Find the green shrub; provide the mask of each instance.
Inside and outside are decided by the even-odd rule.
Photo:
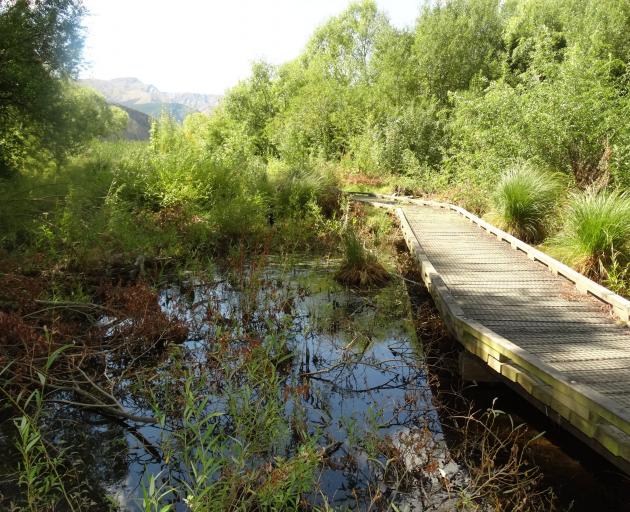
[[[545,79],[519,77],[522,83],[511,85],[509,77],[493,82],[481,92],[472,90],[452,95],[453,109],[449,117],[450,145],[445,165],[452,173],[456,182],[470,180],[484,187],[492,186],[498,174],[516,160],[528,161],[536,167],[561,172],[573,178],[578,187],[584,189],[594,183],[606,183],[611,180],[620,186],[628,185],[630,148],[627,123],[628,103],[623,92],[625,86],[610,79],[612,64],[601,62],[573,54],[559,67],[556,63],[530,72],[539,75],[544,75]]]
[[[382,168],[381,155],[383,151],[383,145],[378,128],[372,124],[367,124],[362,132],[350,138],[349,142],[350,152],[346,157],[344,162],[349,169],[356,170],[369,176],[377,176],[382,173]]]
[[[405,108],[390,113],[383,126],[382,144],[378,148],[380,169],[395,174],[413,175],[419,167],[436,167],[440,164],[442,159],[441,146],[444,140],[443,126],[439,118],[439,111],[437,105],[433,100],[423,98]]]
[[[617,294],[630,298],[630,260],[617,253],[612,253],[610,264],[604,269],[605,273],[602,277],[603,284]]]
[[[502,227],[523,240],[536,243],[542,241],[545,235],[547,223],[547,219],[555,207],[559,189],[559,184],[555,177],[526,166],[519,166],[511,169],[501,179],[493,197],[494,215]]]
[[[614,261],[627,260],[630,255],[630,193],[615,191],[597,191],[590,189],[583,193],[573,195],[565,216],[566,221],[562,231],[552,242],[556,253],[579,270],[594,277],[605,276],[605,269]]]
[[[315,160],[305,167],[290,165],[278,160],[270,160],[267,169],[268,192],[273,204],[274,213],[278,215],[303,216],[310,202],[316,203],[325,215],[329,217],[339,208],[340,195],[338,187],[338,180],[331,166]]]

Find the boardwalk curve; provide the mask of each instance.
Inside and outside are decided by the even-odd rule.
[[[387,196],[365,197],[357,199],[396,209],[407,245],[420,265],[423,279],[450,331],[467,350],[481,359],[515,389],[542,410],[626,472],[630,473],[630,331],[629,324],[630,302],[591,281],[546,255],[458,207],[446,204]]]

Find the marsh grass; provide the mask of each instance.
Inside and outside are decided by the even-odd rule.
[[[560,189],[560,184],[554,176],[537,170],[527,166],[517,166],[508,171],[501,179],[492,198],[494,209],[489,216],[495,222],[515,236],[527,242],[537,243],[543,240],[548,231],[548,221],[555,208]]]
[[[262,345],[242,355],[221,350],[214,355],[225,372],[239,372],[235,379],[241,383],[227,381],[225,405],[219,408],[210,401],[208,394],[216,385],[211,378],[185,368],[180,376],[183,387],[169,383],[173,396],[183,406],[180,415],[176,412],[171,401],[159,403],[160,399],[153,404],[154,410],[165,427],[160,445],[166,461],[164,472],[159,482],[149,476],[143,491],[144,505],[160,506],[148,510],[172,510],[173,501],[184,502],[190,510],[222,511],[227,510],[297,510],[303,494],[313,487],[319,457],[308,435],[292,455],[277,455],[286,445],[289,434],[289,425],[285,417],[282,398],[279,393],[281,377],[276,370],[269,348]],[[160,392],[156,387],[154,397]]]
[[[508,510],[516,512],[550,511],[555,510],[555,497],[551,489],[543,487],[543,474],[537,466],[530,463],[528,459],[529,446],[544,434],[531,435],[525,423],[517,424],[510,415],[495,407],[495,403],[484,412],[473,412],[454,418],[462,424],[461,442],[456,449],[456,456],[465,466],[469,477],[464,487],[458,491],[457,501],[458,509],[476,511],[485,510],[488,505],[497,510]]]
[[[357,287],[362,287],[381,286],[387,283],[390,277],[389,273],[379,261],[376,255],[364,246],[362,242],[355,232],[350,229],[345,234],[343,240],[343,260],[341,266],[335,275],[335,279],[342,284]]]
[[[246,244],[252,252],[272,237],[275,246],[312,247],[325,239],[340,208],[341,197],[334,168],[315,160],[303,168],[295,168],[276,161],[266,164],[260,159],[208,151],[186,135],[184,128],[164,120],[155,123],[150,144],[114,142],[99,143],[48,173],[31,173],[0,181],[0,191],[6,199],[0,206],[0,248],[23,260],[35,255],[42,260],[40,267],[56,266],[73,271],[99,271],[117,262],[129,266],[139,257],[156,261],[178,263],[197,255],[202,258],[227,254],[232,247]]]
[[[72,512],[90,509],[96,506],[108,507],[102,500],[99,504],[91,497],[86,484],[81,477],[78,470],[80,465],[73,460],[75,455],[73,447],[56,444],[50,440],[55,436],[46,427],[48,412],[46,408],[47,377],[46,372],[63,351],[61,347],[48,356],[44,368],[37,372],[39,385],[16,395],[10,392],[8,387],[3,387],[0,395],[5,402],[5,412],[12,409],[16,414],[11,421],[16,432],[14,447],[16,452],[17,466],[16,472],[8,477],[19,490],[8,504],[8,510],[36,512],[44,510],[67,510]],[[10,364],[0,370],[0,379],[9,370]],[[7,506],[3,500],[4,496],[0,492],[0,501]]]
[[[414,384],[424,373],[424,362],[413,349],[406,354],[397,341],[391,346],[397,350],[394,359],[387,358],[381,363],[364,353],[355,340],[372,339],[384,320],[389,327],[402,310],[397,291],[379,290],[376,300],[369,291],[355,296],[370,296],[364,304],[377,304],[380,319],[376,324],[354,319],[350,338],[340,337],[339,356],[307,370],[300,366],[303,356],[289,340],[295,319],[284,309],[287,299],[309,294],[305,289],[288,287],[264,272],[264,258],[247,264],[244,249],[232,257],[231,274],[225,279],[239,294],[238,308],[221,310],[222,301],[209,300],[203,307],[202,325],[209,321],[213,328],[204,337],[201,350],[188,351],[187,344],[167,343],[132,367],[125,363],[123,376],[111,373],[106,381],[99,375],[105,368],[96,368],[89,380],[113,384],[111,393],[121,393],[129,410],[148,415],[160,432],[146,440],[160,465],[157,473],[146,467],[137,500],[145,511],[167,512],[181,508],[212,511],[331,510],[318,480],[329,465],[342,469],[355,479],[368,469],[364,488],[356,493],[356,509],[370,503],[373,510],[394,510],[400,495],[383,493],[382,482],[398,493],[426,487],[426,473],[410,470],[403,462],[404,453],[381,435],[384,422],[405,419],[415,425],[425,414],[421,405],[426,399],[416,392],[401,395],[393,417],[383,416],[385,406],[375,401],[361,415],[339,416],[349,450],[323,433],[321,424],[308,419],[308,403],[320,394],[316,391],[329,372],[354,372],[353,367],[377,367],[398,376],[406,366],[411,373],[402,382]],[[130,342],[120,348],[136,355],[135,343],[143,354],[152,340],[172,339],[169,328],[148,305],[157,303],[156,295],[137,285],[120,290],[107,305],[109,310],[119,303],[117,318],[128,319],[116,332]],[[461,488],[461,499],[485,511],[483,503],[495,498],[517,468],[496,469],[479,475],[482,491],[472,487]],[[363,213],[363,220],[351,233],[370,233],[381,241],[377,249],[383,254],[387,238],[387,216],[371,216],[371,210]],[[51,429],[44,433],[48,444],[57,442]],[[188,324],[190,339],[195,339],[196,325]],[[131,307],[138,312],[148,311],[150,318],[138,317]],[[431,492],[444,493],[437,481]],[[68,379],[66,367],[54,369]],[[492,478],[492,485],[483,483],[486,473]],[[336,311],[347,317],[349,312],[341,306]],[[133,379],[132,388],[126,388],[126,379]],[[69,491],[74,490],[74,480],[66,485]],[[344,343],[351,338],[353,350]],[[364,394],[360,382],[356,392]],[[437,465],[428,467],[436,475]],[[368,467],[361,462],[367,455]],[[318,356],[328,352],[324,346]],[[291,364],[297,373],[289,373]],[[73,420],[66,428],[75,428]]]
[[[86,334],[81,344],[64,346],[46,357],[49,346],[43,346],[44,356],[36,358],[29,354],[0,370],[3,396],[9,399],[16,414],[10,426],[15,433],[16,470],[2,476],[17,487],[10,496],[0,495],[0,504],[15,506],[14,510],[111,510],[104,503],[92,503],[87,491],[109,496],[107,489],[94,490],[82,472],[85,455],[81,448],[67,442],[77,424],[69,409],[76,407],[103,414],[104,419],[115,417],[115,412],[99,408],[105,396],[116,402],[115,394],[132,410],[142,410],[147,423],[160,430],[153,438],[139,438],[151,456],[160,462],[160,473],[145,475],[140,485],[142,510],[166,512],[178,509],[216,511],[299,510],[303,496],[316,487],[316,474],[323,456],[309,431],[303,431],[298,441],[292,434],[292,421],[285,408],[294,391],[283,392],[293,354],[287,347],[287,327],[280,319],[281,303],[269,300],[256,312],[251,304],[268,284],[258,266],[236,268],[231,281],[245,301],[241,319],[213,317],[214,335],[206,340],[205,350],[193,353],[174,340],[166,323],[178,322],[174,316],[159,314],[158,297],[145,283],[104,292],[113,299],[104,306],[90,305],[127,319],[102,337],[97,352],[90,352]],[[51,418],[51,402],[61,401],[67,408],[54,428]],[[75,395],[59,394],[60,378],[76,384]],[[86,354],[108,357],[108,370]],[[119,354],[112,341],[121,335],[126,339]],[[97,402],[86,399],[89,392],[98,394]],[[121,368],[125,383],[117,386]],[[127,414],[118,420],[136,422]],[[13,342],[12,337],[0,337],[3,343]],[[105,381],[100,372],[111,370]],[[118,509],[112,496],[111,511]],[[129,430],[138,433],[140,423]],[[58,335],[49,341],[54,348]]]
[[[565,220],[562,230],[558,235],[550,240],[550,248],[556,255],[587,275],[596,278],[607,279],[618,286],[622,275],[627,273],[627,264],[630,257],[630,195],[626,192],[600,190],[598,191],[590,189],[582,193],[573,194],[564,216]]]
[[[266,173],[267,184],[269,188],[268,193],[271,199],[271,205],[275,214],[279,216],[285,215],[302,216],[309,203],[315,202],[321,209],[324,215],[330,216],[338,210],[340,205],[340,195],[338,186],[338,179],[333,168],[324,162],[314,161],[303,167],[296,167],[277,160],[271,160],[267,166]]]

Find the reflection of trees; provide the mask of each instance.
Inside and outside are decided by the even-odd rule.
[[[45,428],[57,442],[66,446],[72,447],[73,463],[79,463],[79,472],[82,480],[90,483],[90,487],[96,490],[105,488],[121,482],[126,476],[130,460],[128,448],[126,425],[116,420],[108,420],[99,415],[91,414],[81,410],[60,408],[55,411],[55,415]]]
[[[441,428],[428,382],[428,372],[415,338],[414,328],[409,319],[410,310],[399,281],[390,286],[374,291],[360,293],[347,290],[331,293],[320,282],[316,288],[318,292],[308,296],[296,307],[302,314],[291,345],[296,354],[295,389],[299,391],[292,397],[300,402],[293,407],[304,409],[309,425],[321,431],[323,443],[343,439],[344,444],[331,458],[322,478],[323,486],[334,490],[335,497],[343,503],[345,499],[369,502],[370,487],[383,478],[382,466],[392,454],[386,437],[404,429],[425,429],[430,435],[439,434]]]
[[[158,296],[138,286],[107,292],[105,306],[111,311],[106,326],[99,326],[83,346],[72,345],[48,375],[50,385],[41,428],[50,446],[67,449],[67,466],[72,468],[70,485],[82,489],[100,508],[113,489],[125,488],[125,478],[139,479],[133,472],[153,462],[160,462],[170,483],[179,488],[181,482],[191,479],[182,463],[181,441],[191,437],[190,422],[183,414],[188,399],[183,383],[190,383],[195,397],[209,398],[198,415],[204,419],[216,411],[223,414],[207,420],[220,444],[215,454],[220,460],[237,440],[257,454],[245,460],[253,469],[278,453],[291,458],[310,435],[317,435],[325,466],[323,480],[331,495],[343,488],[368,489],[381,475],[378,464],[357,463],[368,451],[377,461],[388,455],[378,452],[388,434],[403,427],[425,426],[429,431],[438,431],[423,363],[412,340],[406,306],[401,305],[400,282],[373,293],[357,293],[339,289],[328,281],[318,281],[318,293],[309,294],[290,280],[271,279],[259,272],[232,286],[227,280],[183,293],[173,286]],[[155,421],[163,414],[164,424],[141,427],[129,419],[131,415]],[[10,420],[3,425],[10,432],[0,440],[8,453],[14,453]],[[184,343],[164,349],[165,341],[187,332],[191,338]],[[17,455],[2,471],[5,475],[16,469]],[[264,361],[265,371],[276,375],[271,382],[257,365]],[[187,453],[194,454],[197,445],[193,435]],[[148,441],[141,436],[149,430],[156,435]],[[148,414],[151,410],[161,411],[155,418]]]

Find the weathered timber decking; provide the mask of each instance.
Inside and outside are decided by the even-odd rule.
[[[381,198],[373,200],[395,208],[408,246],[420,264],[423,278],[450,330],[468,351],[478,356],[514,388],[563,425],[625,471],[630,473],[630,329],[628,325],[629,302],[458,207],[430,202]]]

